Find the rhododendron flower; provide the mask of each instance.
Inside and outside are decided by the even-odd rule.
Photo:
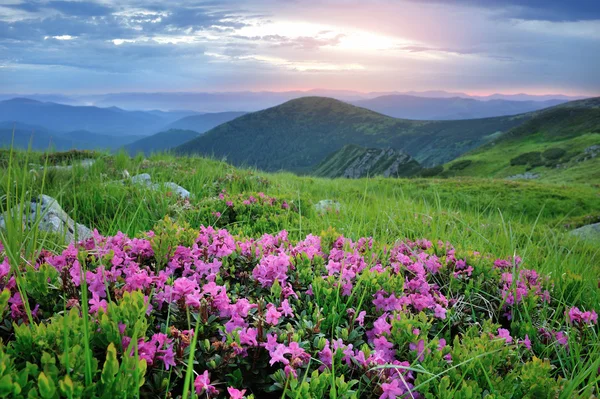
[[[230,396],[230,399],[243,399],[244,395],[245,395],[246,391],[245,389],[241,390],[231,387],[228,387],[227,390]]]
[[[293,310],[290,305],[287,299],[286,299],[282,301],[281,306],[281,311],[285,317],[293,317]]]
[[[572,324],[597,324],[598,320],[598,316],[596,312],[592,310],[593,311],[588,311],[584,312],[580,311],[577,307],[571,307],[567,313],[568,314],[569,322]]]
[[[385,383],[381,384],[381,389],[382,387],[383,392],[379,399],[396,399],[402,397],[406,393],[406,389],[400,385],[399,379],[393,379],[391,383]]]
[[[273,304],[268,304],[267,307],[266,317],[265,318],[266,322],[272,325],[277,325],[279,322],[279,318],[283,315],[279,312],[277,310]]]
[[[214,396],[218,395],[218,390],[214,386],[210,384],[209,374],[207,370],[204,373],[197,376],[194,382],[195,389],[197,394],[199,395],[205,392],[209,396]]]
[[[522,343],[526,349],[531,350],[531,341],[528,336],[527,334],[523,340],[519,342]]]
[[[421,363],[424,359],[425,353],[425,344],[424,340],[420,339],[417,343],[410,343],[409,346],[409,350],[417,352],[417,358]]]
[[[505,339],[505,342],[508,344],[513,342],[513,338],[510,336],[510,332],[507,329],[499,328],[497,338]]]

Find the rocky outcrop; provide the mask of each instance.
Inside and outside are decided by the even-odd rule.
[[[9,211],[13,218],[18,218],[22,213],[22,220],[24,225],[29,228],[33,227],[37,224],[38,231],[63,235],[66,243],[72,242],[76,239],[79,241],[93,237],[90,229],[83,225],[75,222],[61,207],[54,198],[46,195],[41,195],[30,202],[24,204],[22,208],[19,206],[14,207]],[[0,215],[0,229],[6,229],[7,219],[8,214]]]
[[[586,225],[571,231],[570,234],[577,236],[583,239],[593,240],[600,241],[600,223],[596,223],[594,224]]]
[[[385,149],[373,148],[364,148],[353,145],[347,145],[337,152],[331,155],[319,165],[315,171],[315,175],[326,177],[334,177],[359,178],[369,176],[400,177],[405,177],[414,175],[419,172],[421,168],[417,161],[405,152],[389,148]]]
[[[185,199],[190,198],[191,194],[189,191],[173,182],[159,183],[152,183],[151,176],[146,173],[136,175],[130,178],[131,183],[135,184],[144,185],[154,190],[160,190],[165,189],[172,192],[178,196]]]

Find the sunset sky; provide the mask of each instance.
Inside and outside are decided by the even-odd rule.
[[[81,1],[36,1],[0,0],[0,91],[7,93],[93,93],[135,91],[197,91],[286,90],[321,88],[367,91],[449,90],[476,94],[528,92],[532,94],[559,93],[575,95],[600,95],[600,0],[461,1],[439,0],[285,0],[173,1],[129,0]]]

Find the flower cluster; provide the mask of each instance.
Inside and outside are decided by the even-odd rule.
[[[152,231],[135,239],[120,233],[107,238],[94,231],[93,238],[69,247],[59,254],[43,253],[35,267],[51,287],[56,287],[56,298],[65,298],[68,307],[81,308],[82,290],[87,290],[87,309],[101,330],[103,315],[115,315],[112,305],[131,293],[138,292],[149,327],[146,336],[134,338],[130,323],[119,319],[120,356],[139,356],[151,370],[168,370],[186,367],[186,350],[193,339],[198,339],[197,372],[193,387],[200,396],[213,397],[227,393],[233,398],[243,398],[248,388],[255,393],[265,389],[274,390],[286,386],[279,378],[301,380],[310,372],[340,372],[350,377],[362,376],[374,387],[372,398],[419,397],[416,367],[431,361],[443,369],[461,355],[461,334],[448,327],[461,310],[455,306],[466,293],[451,287],[473,286],[475,277],[484,267],[497,296],[496,322],[509,322],[514,308],[531,298],[538,303],[550,303],[550,285],[534,271],[522,268],[520,259],[499,259],[482,266],[474,266],[446,242],[435,246],[428,240],[400,241],[391,246],[380,246],[368,237],[354,240],[341,236],[326,244],[320,236],[309,235],[299,242],[291,242],[286,231],[264,235],[256,239],[233,236],[228,230],[202,226],[191,243],[170,247],[164,260],[157,255],[161,239]],[[10,290],[10,315],[18,324],[27,320],[25,307],[6,256],[0,264],[0,289]],[[531,336],[496,325],[481,335],[509,350],[533,350]],[[576,327],[597,325],[597,314],[592,310],[583,312],[574,306],[566,312],[567,320]],[[567,344],[566,333],[541,330],[533,342]],[[36,302],[30,297],[32,313],[52,314],[54,303]],[[253,203],[274,203],[274,199],[260,194],[243,200]],[[240,374],[233,379],[230,371],[238,368]],[[193,332],[195,323],[199,323],[198,336]],[[470,326],[481,328],[476,319]]]

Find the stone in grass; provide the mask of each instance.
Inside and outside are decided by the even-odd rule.
[[[47,170],[70,171],[74,166],[78,166],[83,168],[85,169],[89,168],[94,164],[96,160],[94,159],[84,159],[79,162],[71,165],[49,165],[45,167]],[[38,168],[43,169],[44,167],[45,166],[39,165],[38,164]]]
[[[27,226],[31,226],[39,220],[38,229],[43,232],[52,233],[63,236],[66,243],[74,242],[76,238],[80,241],[93,237],[91,230],[82,224],[75,223],[61,207],[55,199],[46,195],[41,195],[36,199],[24,204],[23,215],[23,223]],[[0,215],[0,229],[6,229],[5,215]],[[19,206],[16,206],[10,211],[14,217],[19,213]]]
[[[571,231],[570,234],[577,236],[583,239],[593,240],[596,241],[600,241],[600,223],[596,223],[594,224],[586,225]]]
[[[131,182],[135,184],[140,184],[145,185],[155,190],[167,189],[171,191],[180,197],[185,199],[190,198],[191,194],[189,191],[173,182],[159,183],[152,183],[150,174],[144,173],[142,174],[136,175],[130,178]]]
[[[539,174],[535,174],[530,172],[524,172],[526,173],[510,176],[505,179],[510,180],[532,180],[537,179],[541,176]]]
[[[327,200],[322,200],[317,203],[314,205],[315,209],[318,213],[323,213],[335,211],[335,212],[339,212],[341,208],[341,204],[338,202],[333,200],[325,199]]]

